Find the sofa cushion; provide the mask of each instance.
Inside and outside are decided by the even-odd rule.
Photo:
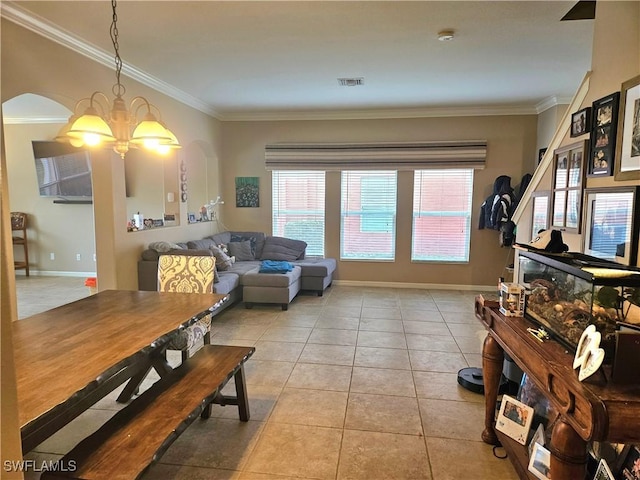
[[[193,249],[199,249],[203,250],[205,249],[209,249],[213,246],[216,246],[216,243],[210,238],[203,238],[205,239],[191,241],[187,242],[187,244],[188,248]]]
[[[250,240],[246,240],[242,241],[231,241],[227,246],[231,255],[236,257],[236,261],[250,261],[255,259],[254,251]]]
[[[252,244],[252,250],[255,259],[260,259],[264,245],[266,235],[262,232],[235,232],[231,231],[230,234],[230,242],[237,241],[244,241],[249,240]]]
[[[223,272],[219,274],[220,281],[214,285],[214,292],[220,294],[228,294],[238,286],[240,282],[240,278],[239,275],[231,272]]]
[[[287,287],[298,280],[301,275],[301,271],[300,267],[296,266],[290,272],[277,274],[267,273],[259,273],[259,269],[255,269],[243,275],[241,282],[244,286],[267,287]]]
[[[150,243],[148,248],[156,251],[161,253],[165,253],[173,249],[182,248],[178,244],[170,242],[162,241],[154,242]]]
[[[219,271],[227,271],[232,266],[233,262],[231,258],[223,251],[218,246],[212,245],[209,249],[213,254],[216,258],[216,266]]]
[[[235,262],[229,270],[229,272],[235,273],[241,276],[248,272],[260,267],[260,261],[253,260],[255,261]]]
[[[282,237],[272,236],[268,236],[265,240],[265,242],[261,257],[262,260],[269,260],[292,261],[304,258],[305,251],[307,246],[307,242]]]
[[[222,232],[206,237],[211,239],[216,243],[214,244],[219,245],[224,244],[225,245],[229,243],[231,239],[231,233],[227,231],[223,232]]]
[[[307,259],[294,261],[293,263],[301,267],[303,276],[308,277],[326,277],[332,274],[336,268],[336,260],[333,258],[305,258]]]
[[[149,261],[157,261],[159,257],[160,253],[156,250],[152,249],[147,249],[142,252],[141,256],[142,260]]]

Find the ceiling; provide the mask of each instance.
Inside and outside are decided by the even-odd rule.
[[[121,1],[117,6],[120,51],[127,74],[222,120],[306,118],[380,118],[455,115],[538,113],[555,104],[569,102],[591,65],[593,20],[559,21],[576,1],[137,1]],[[18,23],[113,66],[113,49],[109,35],[112,12],[110,2],[100,1],[44,1],[2,2],[3,16]],[[363,77],[363,86],[339,86],[337,78]],[[454,29],[455,39],[444,43],[436,38],[439,30]]]

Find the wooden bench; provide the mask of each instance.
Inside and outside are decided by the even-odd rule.
[[[250,415],[245,382],[243,364],[256,350],[252,347],[205,345],[200,351],[153,385],[116,414],[93,434],[82,441],[58,462],[58,471],[45,471],[41,479],[102,479],[109,480],[138,478],[146,469],[160,458],[177,438],[198,416],[210,418],[212,403],[238,406],[240,421],[249,421]],[[220,393],[231,377],[235,377],[236,397],[225,396]]]

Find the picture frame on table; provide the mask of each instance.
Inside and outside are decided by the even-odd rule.
[[[521,402],[514,398],[507,395],[503,395],[501,405],[497,419],[495,428],[516,441],[522,445],[526,444],[530,428],[533,420],[534,412],[533,408]]]
[[[623,83],[620,99],[620,113],[618,121],[618,134],[614,170],[615,170],[614,177],[616,181],[625,180],[636,180],[640,179],[640,75]]]
[[[189,224],[198,222],[197,221],[196,218],[196,214],[193,212],[189,212],[188,215],[188,222]]]
[[[532,453],[529,460],[528,469],[535,477],[541,480],[551,480],[550,471],[550,457],[551,459],[550,451],[546,448],[538,443],[535,443]]]
[[[599,463],[595,474],[592,480],[615,480],[615,478],[609,467],[607,462],[605,459],[601,459]]]
[[[592,107],[592,125],[590,139],[589,160],[588,164],[587,175],[591,177],[603,177],[612,175],[615,155],[615,148],[617,132],[620,92],[616,92],[599,99],[593,102]]]
[[[528,450],[530,459],[533,455],[533,451],[536,444],[543,446],[545,446],[545,432],[544,427],[541,422],[536,429],[528,445]]]
[[[576,112],[571,115],[571,126],[570,137],[578,137],[588,133],[591,129],[591,107],[586,107]]]
[[[636,186],[628,186],[630,187],[586,189],[584,193],[584,220],[583,250],[585,254],[627,265],[635,265],[638,257],[638,245],[640,234],[640,221],[635,220],[640,214],[640,187]]]
[[[627,480],[633,480],[640,479],[640,448],[636,445],[626,445],[619,457],[616,470],[616,474],[619,478]]]

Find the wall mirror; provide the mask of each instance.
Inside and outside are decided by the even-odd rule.
[[[205,208],[215,196],[213,191],[209,192],[209,176],[212,172],[210,165],[210,158],[213,154],[203,145],[198,142],[194,142],[184,147],[181,153],[181,186],[184,180],[187,188],[182,190],[186,193],[187,213],[189,223],[204,221],[211,221],[211,209]]]
[[[176,191],[178,180],[178,173],[175,155],[161,156],[148,152],[143,149],[131,149],[126,155],[124,162],[126,193],[126,200],[128,220],[133,220],[138,213],[142,216],[143,228],[156,228],[164,225],[165,214],[178,214],[179,210]],[[177,224],[178,215],[176,221],[172,224]]]
[[[583,250],[585,254],[613,261],[627,265],[636,265],[637,260],[640,223],[636,219],[640,211],[638,191],[640,187],[628,187],[626,188],[592,189],[585,190],[584,246]]]

